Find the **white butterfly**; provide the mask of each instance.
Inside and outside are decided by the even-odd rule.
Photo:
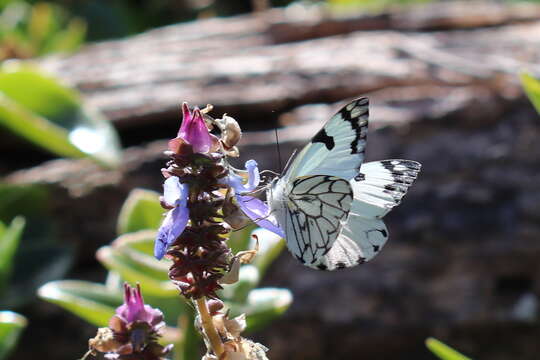
[[[295,158],[283,177],[274,180],[266,195],[271,211],[280,227],[284,230],[288,248],[297,259],[307,266],[322,270],[331,270],[351,267],[368,261],[378,254],[388,239],[388,231],[382,219],[394,206],[398,205],[410,186],[416,178],[421,166],[418,162],[407,160],[385,160],[363,164],[368,124],[368,98],[361,98],[351,102],[334,115]]]

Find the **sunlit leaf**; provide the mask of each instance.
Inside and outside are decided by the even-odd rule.
[[[155,259],[153,253],[154,243],[156,238],[157,232],[156,230],[142,230],[136,232],[125,234],[117,238],[114,242],[114,246],[118,248],[122,248],[126,247],[149,256],[149,258],[153,258],[153,263],[158,264],[159,269],[163,269],[169,266],[170,262],[166,258],[159,261]]]
[[[133,189],[130,193],[123,205],[119,215],[117,229],[118,234],[122,234],[147,229],[158,229],[163,218],[164,209],[160,206],[159,197],[159,193],[152,191],[140,189]]]
[[[43,299],[56,304],[80,317],[92,324],[101,327],[107,325],[110,318],[114,314],[115,310],[123,301],[122,292],[118,291],[115,292],[103,285],[84,281],[78,281],[66,280],[64,281],[56,281],[45,284],[38,291],[38,295]]]
[[[15,253],[19,245],[20,240],[25,224],[24,218],[20,217],[16,217],[7,228],[3,223],[0,223],[0,295],[7,286],[7,283],[11,274]]]
[[[540,115],[540,81],[532,76],[526,73],[520,73],[520,77],[524,90],[531,102],[534,106]]]
[[[7,359],[9,353],[13,350],[17,343],[20,335],[22,331],[26,326],[27,322],[26,318],[16,313],[8,311],[0,311],[0,360]]]
[[[28,140],[60,156],[77,157],[89,156],[107,165],[115,165],[119,163],[120,149],[118,138],[113,126],[95,110],[83,105],[80,97],[75,91],[62,85],[55,79],[31,67],[10,61],[1,66],[0,74],[0,124]]]
[[[285,247],[285,241],[278,235],[268,230],[262,228],[258,228],[252,233],[259,239],[259,250],[252,263],[258,268],[261,278],[271,264],[279,255]],[[255,248],[256,239],[252,237],[249,247],[251,249]]]
[[[242,265],[239,272],[238,281],[232,284],[224,284],[221,292],[223,299],[229,301],[237,303],[244,303],[246,300],[251,290],[255,288],[258,284],[260,280],[259,270],[254,265]]]
[[[288,289],[272,288],[263,288],[252,290],[249,294],[245,304],[229,304],[231,311],[231,316],[235,316],[245,312],[247,318],[247,331],[255,331],[264,327],[284,313],[289,307],[292,302],[292,294]]]
[[[167,273],[167,263],[158,261],[152,256],[126,246],[119,246],[113,243],[113,246],[106,246],[99,249],[97,255],[98,260],[109,270],[117,272],[123,279],[132,283],[139,282],[146,293],[154,296],[161,297],[176,296],[179,292],[168,278]],[[127,234],[117,239],[121,243],[132,234]]]
[[[443,360],[472,360],[469,358],[434,338],[428,338],[426,341],[426,345],[430,351],[434,353],[438,357]]]

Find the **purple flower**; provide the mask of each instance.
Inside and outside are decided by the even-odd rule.
[[[254,160],[249,160],[244,164],[248,174],[248,180],[247,184],[243,184],[242,178],[231,171],[227,178],[224,179],[224,182],[235,190],[235,198],[243,213],[258,225],[273,232],[282,237],[285,237],[283,230],[270,219],[274,218],[270,215],[270,210],[266,203],[252,196],[242,194],[254,191],[259,184],[260,178],[257,162]]]
[[[191,145],[194,153],[209,153],[213,143],[212,136],[209,132],[199,108],[195,108],[193,112],[192,112],[185,101],[182,105],[183,118],[181,126],[178,132],[177,137],[169,141],[169,150],[177,153],[183,141]]]
[[[116,316],[128,324],[131,324],[138,321],[147,323],[151,328],[160,327],[163,320],[163,315],[161,311],[145,304],[141,292],[140,286],[138,283],[136,288],[132,288],[127,282],[124,286],[124,303],[116,309]]]
[[[189,216],[189,210],[187,207],[187,200],[189,193],[189,189],[187,184],[183,184],[179,182],[179,178],[175,176],[170,176],[164,183],[164,194],[162,199],[164,204],[168,207],[173,209],[168,211],[162,224],[158,231],[154,249],[154,255],[159,261],[163,258],[168,248],[183,232],[188,222]]]

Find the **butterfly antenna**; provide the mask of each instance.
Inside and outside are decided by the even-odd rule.
[[[278,159],[278,165],[279,167],[278,172],[282,170],[281,154],[279,142],[278,133],[277,128],[274,129],[275,131],[276,144]]]

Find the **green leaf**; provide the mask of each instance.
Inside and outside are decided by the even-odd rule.
[[[154,258],[153,253],[154,243],[157,235],[157,231],[153,230],[141,230],[136,232],[125,234],[117,238],[113,243],[116,248],[121,249],[127,248],[126,251],[134,251],[150,256],[144,258],[147,259],[151,258],[153,260],[152,263],[156,265],[160,270],[168,267],[170,263],[167,259],[160,261]]]
[[[36,217],[43,218],[46,211],[46,206],[49,198],[47,186],[37,185],[24,185],[2,184],[0,182],[0,220],[4,222],[10,222],[16,217],[21,214],[24,214],[26,218],[31,217]]]
[[[251,291],[248,296],[246,304],[229,304],[232,318],[244,312],[247,317],[247,331],[255,331],[263,328],[280,316],[288,309],[293,299],[292,294],[288,289],[274,288],[259,288]]]
[[[85,22],[79,19],[74,19],[69,22],[66,29],[58,32],[51,37],[49,41],[46,45],[42,50],[43,54],[55,52],[62,52],[73,51],[79,48],[84,41],[85,36],[87,27]]]
[[[536,109],[536,110],[540,115],[540,81],[532,76],[526,73],[521,73],[520,76],[521,81],[526,94]]]
[[[252,263],[258,268],[261,278],[263,277],[266,271],[271,264],[279,255],[285,247],[285,243],[280,236],[268,230],[262,228],[258,228],[253,233],[259,240],[259,250]],[[250,249],[255,248],[255,239],[251,238]]]
[[[174,344],[174,360],[195,360],[200,359],[199,351],[202,343],[202,339],[194,325],[195,319],[194,317],[195,313],[191,308],[190,311],[186,311],[179,319],[178,326],[181,332],[181,336],[179,337],[179,341]]]
[[[22,305],[35,298],[36,291],[40,286],[48,281],[55,280],[63,277],[71,265],[73,257],[73,248],[65,246],[46,243],[30,247],[21,246],[20,250],[17,255],[13,273],[9,287],[4,295],[0,300],[3,307],[13,308]]]
[[[260,280],[259,270],[254,265],[242,265],[239,272],[238,281],[232,284],[224,284],[221,291],[221,295],[224,300],[240,304],[244,304],[251,290],[255,288],[258,284]]]
[[[0,184],[0,222],[12,222],[20,214],[24,215],[26,224],[13,264],[9,284],[0,298],[0,308],[13,308],[35,299],[37,288],[46,282],[62,278],[70,266],[73,256],[73,244],[60,244],[55,229],[57,224],[48,207],[49,192],[46,186],[28,185],[23,186]],[[0,251],[0,257],[4,256],[4,252]]]
[[[103,285],[84,281],[65,280],[51,282],[44,285],[38,290],[38,296],[45,300],[58,305],[71,312],[92,324],[101,327],[106,326],[110,318],[114,315],[116,307],[120,306],[123,300],[121,291],[112,290]]]
[[[426,341],[426,345],[430,351],[434,353],[438,357],[443,360],[471,360],[470,358],[460,353],[448,346],[438,340],[434,338],[428,338]]]
[[[148,294],[158,297],[178,296],[178,291],[169,279],[167,275],[170,262],[164,261],[159,261],[152,256],[137,249],[137,245],[143,240],[148,241],[149,234],[154,234],[154,232],[148,231],[141,231],[141,232],[126,234],[119,237],[111,245],[100,248],[97,253],[97,258],[105,267],[111,271],[117,272],[123,279],[131,283],[139,282]]]
[[[22,331],[27,325],[27,321],[25,317],[16,313],[8,311],[0,311],[0,360],[6,359],[11,351],[13,350],[17,343],[20,335]]]
[[[16,217],[7,228],[0,222],[0,239],[0,295],[7,288],[7,284],[11,274],[14,257],[18,247],[23,230],[25,225],[25,221],[23,217]]]
[[[160,206],[159,198],[160,194],[156,192],[142,189],[134,189],[129,194],[121,209],[118,220],[117,231],[119,235],[146,229],[158,229],[163,218],[164,209]]]
[[[15,62],[7,62],[0,67],[0,111],[0,123],[12,131],[30,141],[60,156],[77,157],[89,156],[103,164],[111,166],[120,163],[120,147],[117,135],[111,124],[96,111],[84,105],[77,92],[60,84],[56,79],[43,73],[32,67]]]
[[[258,227],[254,224],[251,224],[239,230],[234,231],[231,233],[227,242],[233,253],[237,253],[240,251],[247,250],[251,240],[251,233]]]

